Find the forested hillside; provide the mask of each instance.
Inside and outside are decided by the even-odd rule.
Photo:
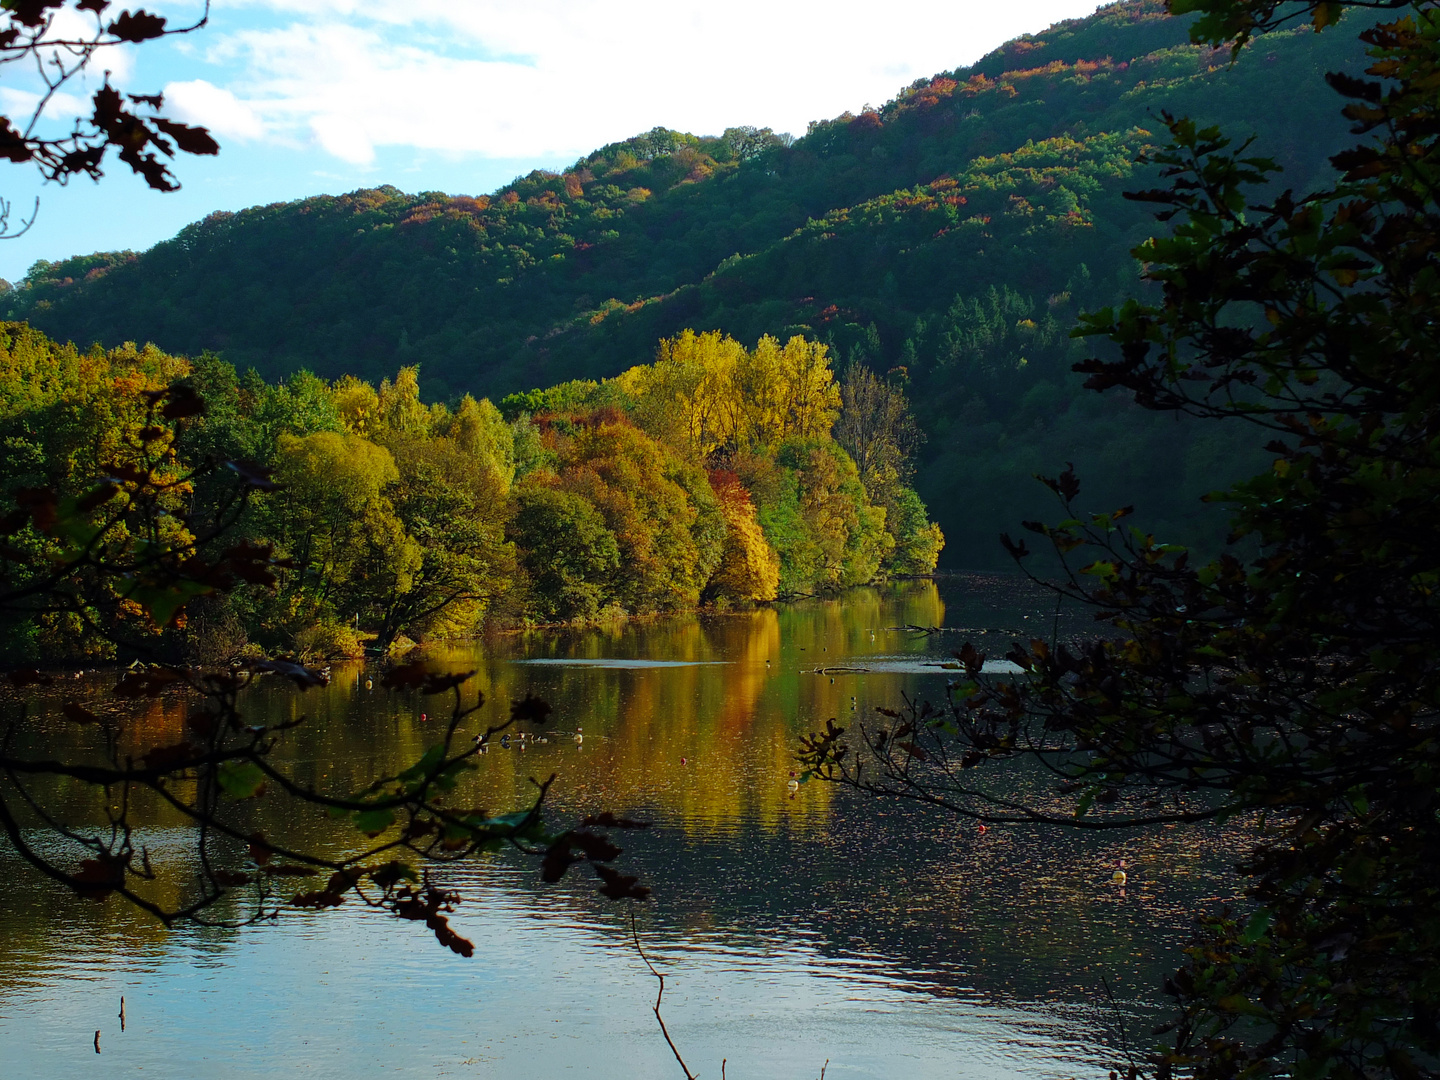
[[[1186,20],[1167,17],[1159,0],[1138,0],[1011,42],[974,65],[917,82],[884,106],[816,123],[795,142],[746,127],[705,138],[661,129],[596,151],[559,175],[536,172],[489,196],[408,195],[390,187],[212,216],[143,254],[110,253],[37,264],[6,300],[7,315],[79,344],[145,342],[192,356],[209,349],[272,380],[298,370],[375,379],[402,366],[419,364],[424,397],[444,401],[466,392],[495,397],[570,380],[607,378],[653,357],[656,341],[688,328],[723,331],[746,343],[802,335],[907,384],[927,437],[917,485],[951,539],[947,559],[958,566],[994,562],[996,532],[1036,512],[1043,493],[1027,476],[1073,459],[1097,499],[1139,500],[1145,523],[1201,541],[1187,523],[1194,498],[1238,465],[1224,435],[1193,439],[1189,427],[1077,392],[1069,330],[1079,310],[1102,306],[1139,287],[1129,249],[1149,234],[1153,220],[1121,194],[1151,181],[1136,164],[1163,109],[1252,134],[1287,166],[1286,183],[1303,188],[1347,136],[1322,72],[1358,68],[1361,52],[1350,34],[1276,33],[1234,67],[1227,53],[1188,44]]]

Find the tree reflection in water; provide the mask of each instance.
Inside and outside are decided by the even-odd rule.
[[[1173,963],[1196,910],[1214,904],[1229,845],[1219,829],[1200,841],[1165,830],[1124,837],[1055,836],[1013,827],[986,830],[850,798],[825,784],[789,789],[797,735],[834,716],[841,724],[906,695],[939,694],[946,674],[814,672],[887,658],[944,660],[945,638],[888,631],[900,626],[1051,627],[1053,612],[1012,578],[968,577],[855,590],[839,598],[729,615],[627,623],[581,631],[540,630],[435,650],[437,660],[478,669],[488,716],[531,691],[557,707],[545,739],[492,748],[456,802],[506,809],[527,793],[530,777],[559,773],[552,797],[559,813],[607,809],[656,822],[647,834],[626,836],[628,873],[641,868],[656,897],[640,918],[648,952],[667,975],[666,1019],[693,1070],[713,1073],[723,1055],[733,1076],[810,1075],[829,1057],[831,1076],[941,1075],[1102,1075],[1122,1019],[1133,1042],[1153,1021],[1146,995]],[[473,960],[442,955],[422,932],[410,935],[359,910],[287,917],[272,927],[167,932],[125,908],[51,895],[1,855],[10,886],[0,907],[0,1054],[37,1076],[93,1070],[92,1030],[106,1025],[105,1062],[170,1077],[268,1076],[303,1064],[322,1076],[444,1072],[546,1077],[571,1066],[597,1076],[668,1076],[676,1065],[652,1024],[653,984],[629,944],[626,910],[597,896],[588,878],[539,891],[536,867],[502,855],[446,879],[467,898],[453,922],[478,944]],[[365,687],[373,671],[340,669],[329,687],[299,695],[276,683],[254,691],[245,709],[268,720],[307,714],[281,752],[301,780],[348,793],[418,757],[435,736],[421,700]],[[267,835],[322,846],[350,841],[322,815],[277,819],[278,804],[262,799],[242,805]],[[148,746],[182,731],[187,702],[161,699],[130,730]],[[36,745],[76,737],[50,704],[31,705]],[[180,822],[153,806],[145,843],[174,846]],[[113,1016],[123,992],[131,1015],[123,1037]],[[1102,978],[1116,988],[1120,1016],[1103,1005]],[[1109,881],[1120,858],[1129,872],[1123,896]],[[98,812],[79,802],[66,808],[75,822]]]

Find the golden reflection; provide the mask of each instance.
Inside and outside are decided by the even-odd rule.
[[[556,822],[602,808],[651,818],[692,836],[727,835],[738,828],[818,830],[829,826],[834,790],[818,783],[790,789],[798,737],[830,718],[850,725],[872,704],[893,704],[915,677],[845,672],[870,657],[932,649],[935,642],[891,632],[889,626],[942,624],[945,607],[933,582],[907,582],[887,587],[852,590],[840,600],[819,600],[734,614],[628,622],[580,631],[535,631],[432,649],[430,658],[451,669],[476,669],[464,697],[484,694],[485,705],[456,742],[467,747],[473,734],[508,717],[509,702],[534,692],[556,708],[549,724],[503,746],[496,737],[452,802],[500,813],[527,805],[535,793],[531,780],[557,775],[552,797]],[[299,782],[330,794],[347,795],[411,765],[441,736],[450,700],[382,690],[376,669],[357,664],[334,668],[329,686],[301,693],[274,677],[260,682],[241,702],[249,722],[306,721],[283,737],[273,760]],[[185,738],[187,716],[200,703],[173,695],[150,701],[117,704],[108,692],[114,676],[69,688],[66,697],[24,701],[26,735],[37,755],[83,755],[97,733],[64,720],[60,702],[75,699],[120,718],[120,751],[136,758]],[[313,808],[297,806],[272,794],[226,807],[232,825],[244,834],[260,829],[275,842],[332,852],[359,847],[360,837]],[[194,892],[197,881],[184,815],[154,796],[144,796],[132,812],[163,871],[153,886],[154,897],[170,906]],[[103,825],[107,793],[52,781],[35,792],[72,824]],[[119,904],[64,900],[64,919],[99,929],[112,923],[145,938],[160,932]],[[55,925],[50,909],[37,901],[19,921],[37,930]],[[243,915],[239,901],[221,916]],[[5,951],[30,947],[15,937]],[[231,853],[238,864],[245,857],[237,843]]]

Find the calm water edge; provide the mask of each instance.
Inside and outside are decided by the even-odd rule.
[[[648,833],[626,837],[625,872],[640,870],[656,894],[637,916],[646,952],[667,976],[664,1016],[691,1069],[706,1077],[771,1078],[851,1077],[1104,1077],[1126,1047],[1145,1046],[1162,1011],[1159,980],[1175,964],[1195,914],[1229,898],[1223,872],[1238,839],[1213,830],[1167,830],[1089,837],[972,824],[811,785],[787,792],[798,736],[832,717],[845,724],[908,696],[939,698],[951,673],[939,666],[965,637],[894,630],[910,625],[965,627],[997,657],[1013,637],[1048,636],[1057,625],[1052,601],[1017,578],[969,575],[871,588],[755,612],[506,636],[431,653],[458,668],[478,668],[487,719],[503,717],[509,701],[532,691],[557,707],[544,745],[490,752],[459,801],[503,811],[524,805],[529,777],[557,773],[552,821],[604,808],[654,821]],[[56,895],[0,849],[0,1079],[138,1076],[195,1080],[272,1077],[680,1077],[651,1013],[656,987],[631,943],[627,908],[599,897],[589,877],[543,887],[534,862],[503,854],[446,875],[466,900],[452,923],[478,946],[470,960],[451,955],[421,928],[350,906],[233,931],[161,928],[120,906]],[[279,756],[300,776],[345,793],[414,761],[435,738],[434,700],[365,688],[373,669],[337,667],[331,687],[299,695],[267,683],[245,703],[253,717],[308,716]],[[267,833],[323,844],[342,841],[323,814],[276,821],[263,798],[245,809]],[[132,729],[146,746],[178,739],[187,703],[160,701]],[[50,702],[27,705],[36,748],[74,737]],[[154,853],[183,842],[179,823],[155,809],[144,840]],[[1130,874],[1123,892],[1108,882],[1120,858]],[[81,684],[80,700],[105,694],[100,681]],[[122,1034],[116,1012],[124,994],[128,1023]],[[1086,629],[1061,615],[1061,634]]]

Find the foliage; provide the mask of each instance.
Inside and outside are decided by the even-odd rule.
[[[103,162],[110,149],[153,189],[170,192],[179,188],[165,160],[179,153],[215,155],[220,147],[204,128],[183,124],[162,116],[163,95],[122,94],[110,86],[108,74],[91,96],[91,116],[75,116],[68,131],[55,138],[39,134],[46,108],[69,97],[63,88],[90,65],[95,56],[118,45],[141,43],[196,31],[208,21],[209,4],[195,24],[168,28],[166,18],[142,10],[122,10],[107,17],[113,6],[111,0],[12,0],[0,7],[0,65],[32,66],[43,88],[30,116],[17,125],[7,116],[0,115],[0,157],[14,163],[33,162],[47,180],[63,183],[81,173],[97,181],[103,174]],[[10,234],[11,204],[0,199],[0,238]],[[33,215],[18,231],[26,231],[35,219]]]
[[[329,909],[353,899],[406,921],[422,921],[444,947],[469,957],[475,946],[452,929],[447,918],[460,897],[434,885],[423,868],[511,845],[539,859],[544,880],[557,881],[577,862],[592,865],[608,897],[643,899],[649,891],[609,865],[622,851],[603,834],[582,826],[551,834],[540,811],[551,780],[537,784],[534,802],[514,813],[452,808],[447,800],[496,735],[517,723],[542,726],[551,707],[532,696],[511,704],[510,716],[455,745],[485,701],[463,693],[472,673],[440,673],[419,662],[389,669],[381,683],[396,692],[451,696],[453,708],[437,739],[413,765],[356,791],[322,792],[275,767],[274,749],[304,718],[245,724],[238,701],[257,679],[273,674],[303,690],[327,683],[329,674],[290,660],[251,656],[242,667],[216,669],[136,661],[120,673],[109,701],[64,702],[65,719],[92,734],[81,752],[37,757],[23,750],[27,710],[6,705],[0,715],[0,828],[21,859],[40,875],[95,901],[118,895],[170,926],[183,921],[232,926],[272,918],[287,908]],[[103,464],[77,499],[62,482],[14,491],[14,507],[0,522],[0,609],[9,630],[62,614],[104,642],[154,656],[160,651],[129,639],[133,623],[157,631],[185,626],[187,605],[252,588],[273,592],[285,570],[298,570],[303,589],[321,592],[347,584],[338,567],[364,545],[336,543],[336,519],[348,514],[361,531],[395,525],[381,491],[400,476],[391,454],[357,435],[330,431],[280,437],[280,457],[291,489],[279,488],[268,470],[241,459],[185,466],[185,438],[204,422],[208,404],[190,387],[179,381],[114,401],[128,419],[100,440]],[[105,378],[137,356],[75,355],[15,326],[4,344],[16,366],[52,375],[66,361],[71,381],[38,379],[28,388],[64,404],[84,401],[81,372]],[[252,495],[294,491],[305,483],[317,514],[307,522],[305,566],[277,556],[274,544],[235,538]],[[358,836],[341,850],[275,840],[255,831],[240,803],[268,796],[351,823]],[[132,817],[152,797],[193,825],[179,850],[153,853],[138,840]],[[183,693],[190,706],[180,741],[159,744],[134,706]],[[349,628],[323,617],[304,626],[299,642],[316,654],[344,650]],[[196,481],[223,468],[231,474],[228,498],[199,515],[189,508]],[[100,797],[104,821],[96,825],[70,823],[75,797]],[[9,673],[16,688],[51,685],[54,678],[32,668]],[[585,825],[624,829],[636,825],[605,813]],[[10,421],[32,419],[12,406],[21,386],[10,386]],[[186,882],[174,888],[171,858]]]
[[[1187,41],[1188,19],[1168,18],[1159,0],[1136,0],[1010,43],[971,66],[918,81],[875,110],[816,123],[798,140],[735,128],[716,138],[658,130],[599,149],[558,174],[535,172],[488,196],[408,195],[388,187],[212,216],[144,254],[121,252],[37,264],[7,301],[11,315],[78,342],[152,341],[194,355],[210,348],[275,380],[305,366],[332,380],[348,373],[373,383],[423,359],[427,402],[467,391],[495,399],[545,384],[600,385],[688,327],[753,342],[765,336],[825,343],[838,371],[862,348],[875,373],[906,366],[918,422],[932,437],[919,452],[915,485],[951,539],[946,558],[976,566],[994,557],[994,537],[1009,520],[1042,512],[1023,480],[1049,460],[1071,460],[1116,499],[1142,494],[1148,525],[1215,547],[1224,536],[1201,535],[1193,525],[1193,496],[1246,470],[1239,446],[1079,391],[1065,329],[1079,311],[1113,304],[1138,285],[1130,249],[1148,233],[1148,221],[1120,193],[1136,183],[1133,156],[1153,143],[1159,110],[1231,120],[1260,133],[1297,186],[1327,173],[1327,155],[1339,148],[1323,71],[1359,71],[1364,58],[1347,34],[1274,31],[1253,63],[1230,65],[1226,48]],[[549,393],[510,412],[564,412],[581,407]]]
[[[196,626],[182,619],[155,625],[113,585],[75,593],[65,609],[12,613],[0,632],[15,662],[59,661],[89,655],[132,654],[142,641],[168,659],[205,658],[226,663],[283,649],[317,660],[388,651],[394,643],[471,636],[487,621],[566,621],[760,602],[791,592],[858,584],[893,571],[931,571],[942,540],[915,494],[897,480],[909,467],[898,445],[868,486],[830,434],[841,400],[824,346],[797,337],[784,344],[765,337],[751,350],[719,335],[689,333],[660,344],[658,360],[601,383],[571,383],[506,399],[511,421],[487,400],[464,396],[453,407],[422,401],[418,368],[408,366],[376,387],[351,375],[329,382],[304,371],[272,385],[209,354],[190,360],[130,346],[81,354],[22,324],[0,324],[1,510],[23,511],[32,489],[51,488],[63,499],[88,499],[96,476],[120,476],[160,451],[144,396],[180,384],[204,397],[205,409],[187,419],[184,454],[166,447],[164,514],[151,525],[172,533],[181,517],[274,549],[276,587],[196,591]],[[273,484],[233,515],[223,461],[240,461],[273,477]],[[59,542],[18,527],[9,543],[21,565]],[[529,415],[516,406],[563,403],[572,408]],[[911,429],[902,398],[895,398],[894,423]],[[88,506],[97,528],[111,504]]]
[[[923,707],[858,733],[863,767],[834,726],[807,742],[810,766],[829,777],[989,820],[1037,821],[1096,829],[1241,816],[1254,824],[1254,844],[1238,868],[1249,893],[1248,910],[1207,917],[1168,988],[1178,1007],[1171,1043],[1148,1061],[1156,1076],[1426,1077],[1440,1074],[1437,785],[1436,550],[1440,430],[1435,363],[1440,241],[1434,87],[1440,80],[1440,19],[1432,5],[1390,5],[1408,11],[1359,35],[1372,49],[1368,78],[1331,75],[1362,142],[1333,159],[1340,178],[1304,197],[1270,184],[1276,164],[1187,119],[1167,119],[1172,142],[1153,156],[1170,185],[1135,195],[1176,225],[1136,249],[1159,293],[1084,316],[1078,335],[1108,339],[1113,351],[1077,365],[1093,390],[1124,389],[1145,409],[1230,422],[1264,441],[1270,468],[1211,497],[1231,507],[1231,541],[1209,562],[1128,524],[1130,510],[1086,511],[1073,469],[1048,482],[1063,506],[1064,521],[1025,526],[1049,541],[1065,570],[1056,590],[1111,624],[1110,635],[1082,643],[1033,641],[1010,651],[1021,678],[985,677],[982,657],[969,645],[958,654],[965,672],[946,708]],[[1244,42],[1296,8],[1221,0],[1205,4],[1196,33]],[[1059,781],[1053,796],[1022,803],[996,788],[989,764],[1030,754]],[[1339,4],[1299,5],[1319,30],[1336,21]],[[1005,540],[1017,560],[1031,555],[1025,543]]]

